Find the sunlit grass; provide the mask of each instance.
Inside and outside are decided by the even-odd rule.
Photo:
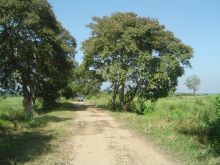
[[[143,115],[138,115],[134,113],[127,113],[117,112],[111,113],[114,117],[127,124],[131,127],[137,130],[142,134],[155,143],[159,145],[164,152],[166,152],[176,161],[180,160],[179,164],[186,164],[193,165],[191,164],[201,165],[199,164],[207,165],[205,164],[217,165],[220,161],[220,144],[219,142],[220,136],[218,137],[220,130],[220,124],[219,119],[216,118],[216,112],[214,104],[215,102],[215,98],[219,95],[208,95],[204,96],[182,96],[170,97],[159,99],[156,105],[153,109],[148,110],[151,105],[151,103],[147,101],[146,103],[146,108]],[[98,102],[98,106],[103,106],[109,101],[109,95],[105,100],[105,96],[99,96],[96,98],[101,100],[94,102],[95,98],[90,101],[94,103]]]

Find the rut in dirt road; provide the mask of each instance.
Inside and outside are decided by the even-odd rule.
[[[98,109],[93,106],[83,103],[78,103],[77,106],[78,107],[75,112],[75,116],[76,134],[73,139],[74,145],[74,158],[72,164],[77,165],[169,165],[173,163],[159,151],[152,146],[152,145],[147,143],[138,136],[132,131],[126,128],[126,126],[120,123],[110,116],[108,113]]]

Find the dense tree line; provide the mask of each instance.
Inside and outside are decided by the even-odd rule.
[[[140,17],[133,13],[115,13],[110,16],[100,17],[94,17],[92,23],[88,26],[92,31],[92,36],[83,42],[84,59],[82,64],[79,67],[74,60],[76,41],[70,34],[57,20],[49,4],[46,0],[0,0],[0,91],[20,91],[24,98],[24,107],[27,117],[30,118],[35,115],[35,102],[37,98],[42,98],[44,105],[48,107],[52,105],[54,101],[62,95],[68,98],[78,95],[93,95],[99,92],[103,82],[110,82],[112,90],[112,108],[115,109],[116,99],[118,97],[120,101],[121,108],[125,111],[129,109],[135,97],[143,100],[148,99],[154,101],[161,97],[167,96],[170,92],[174,91],[177,84],[177,79],[184,74],[184,68],[190,66],[190,61],[193,52],[192,48],[183,43],[162,25],[156,20],[145,17]]]

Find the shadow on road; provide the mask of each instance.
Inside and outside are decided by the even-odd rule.
[[[94,105],[83,102],[74,102],[73,105],[73,111],[85,111],[89,109],[90,108],[94,109],[95,108],[97,110],[102,110],[102,109]]]

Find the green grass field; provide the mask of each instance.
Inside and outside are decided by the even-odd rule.
[[[54,164],[58,163],[62,160],[64,161],[68,153],[65,155],[61,154],[57,149],[60,144],[63,141],[74,134],[73,124],[73,104],[70,102],[64,100],[59,103],[56,107],[50,111],[44,111],[38,108],[38,116],[30,121],[26,121],[23,114],[22,101],[22,97],[9,97],[5,99],[0,99],[0,163],[5,165],[10,164]]]
[[[215,104],[217,95],[208,95],[204,96],[178,96],[159,99],[155,106],[148,102],[145,103],[145,108],[144,115],[138,115],[135,113],[112,112],[112,115],[144,135],[153,142],[159,145],[161,149],[168,153],[172,158],[176,158],[185,164],[202,164],[207,165],[205,164],[215,165],[220,164],[220,127],[219,110],[217,110]],[[90,102],[102,107],[107,107],[110,96],[106,94],[103,94],[92,98],[91,97]]]

